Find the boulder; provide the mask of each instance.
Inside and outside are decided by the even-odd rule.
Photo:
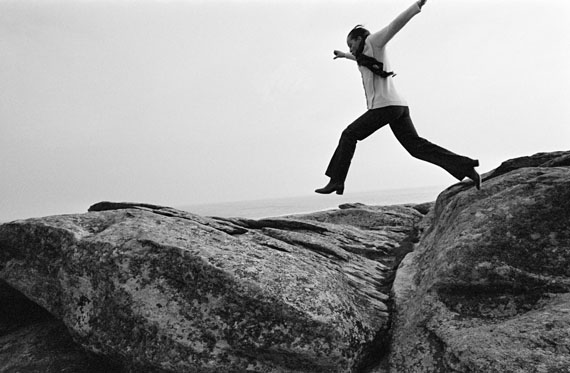
[[[484,176],[483,190],[478,191],[463,184],[452,186],[440,194],[428,219],[432,223],[425,231],[414,251],[406,256],[399,267],[393,287],[394,319],[389,365],[392,372],[570,372],[570,152],[542,153],[505,162],[500,167]]]
[[[208,218],[166,207],[148,204],[102,202],[91,207],[87,214],[63,215],[16,221],[0,226],[0,278],[61,321],[71,336],[82,348],[121,365],[126,371],[182,372],[348,372],[356,370],[373,360],[378,349],[387,343],[389,323],[388,293],[392,283],[396,252],[414,240],[415,225],[423,217],[415,208],[399,206],[377,211],[360,209],[367,217],[357,224],[358,208],[328,213],[334,224],[309,215],[259,220]]]

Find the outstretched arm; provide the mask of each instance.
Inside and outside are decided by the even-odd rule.
[[[342,58],[346,58],[351,60],[356,61],[356,58],[350,53],[343,52],[338,50],[334,50],[333,52],[335,56],[333,59]]]
[[[370,40],[374,45],[379,46],[383,46],[391,40],[415,15],[419,13],[427,1],[428,0],[418,0],[407,9],[399,15],[388,25],[381,30],[371,35],[370,36]]]
[[[377,44],[384,45],[415,15],[420,12],[422,7],[426,4],[427,0],[418,0],[418,1],[401,14],[386,27],[377,33],[371,35],[373,41]],[[345,58],[356,61],[356,57],[351,54],[337,50],[334,50],[334,59],[341,58]]]

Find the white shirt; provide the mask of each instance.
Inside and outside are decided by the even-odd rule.
[[[369,69],[363,66],[358,66],[361,73],[367,102],[367,109],[374,109],[389,106],[407,106],[406,100],[397,91],[393,81],[393,77],[383,78],[375,74]],[[393,20],[390,24],[379,31],[368,36],[365,41],[365,45],[363,51],[365,55],[373,57],[384,64],[384,71],[392,71],[386,52],[386,45],[392,38],[410,19],[422,10],[416,2]]]

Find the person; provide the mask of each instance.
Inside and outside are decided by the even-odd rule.
[[[411,120],[409,108],[404,98],[396,89],[393,81],[395,74],[391,69],[386,50],[386,44],[407,24],[410,19],[420,12],[427,0],[420,0],[414,3],[380,31],[372,33],[359,24],[349,32],[346,41],[351,53],[334,50],[334,58],[345,58],[356,61],[362,77],[367,104],[367,111],[347,127],[342,133],[337,147],[324,174],[331,178],[326,186],[315,190],[319,194],[343,193],[347,175],[356,147],[357,141],[362,141],[379,129],[388,124],[397,139],[413,157],[440,166],[461,182],[465,177],[472,179],[478,190],[481,186],[481,179],[475,168],[479,166],[478,160],[456,154],[437,145],[419,136]]]

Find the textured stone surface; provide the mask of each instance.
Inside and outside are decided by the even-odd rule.
[[[469,183],[459,183],[442,192],[435,204],[377,207],[349,203],[336,210],[270,219],[210,218],[151,204],[101,202],[93,206],[87,214],[53,216],[12,222],[0,226],[0,276],[10,287],[0,281],[0,372],[86,372],[353,372],[570,372],[570,152],[553,152],[509,160],[484,176],[483,190],[478,191]],[[400,265],[393,286],[394,268],[407,253]],[[389,361],[383,359],[390,341]]]
[[[393,288],[395,315],[390,366],[393,372],[570,372],[570,181],[569,152],[557,152],[519,158],[504,163],[496,170],[487,174],[481,192],[458,183],[438,196],[430,222],[415,251],[407,256],[400,265]]]
[[[4,283],[0,280],[0,372],[28,372],[57,373],[63,372],[84,373],[118,373],[122,371],[118,365],[110,363],[104,359],[84,351],[81,347],[74,343],[62,322],[55,319],[47,312]]]
[[[12,222],[0,226],[0,277],[64,323],[74,340],[87,349],[124,365],[132,371],[159,370],[178,372],[244,372],[348,372],[365,363],[386,340],[389,324],[388,294],[393,277],[394,253],[410,240],[421,214],[408,206],[361,211],[367,216],[358,221],[356,208],[327,213],[334,224],[309,215],[261,220],[208,218],[156,205],[103,202],[93,206],[87,214],[53,216]]]

